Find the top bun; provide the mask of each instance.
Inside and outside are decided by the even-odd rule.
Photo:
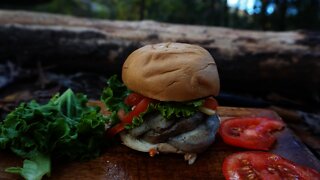
[[[187,101],[201,98],[212,95],[214,96],[218,95],[220,87],[219,77],[215,61],[208,51],[199,46],[181,43],[158,43],[160,44],[147,45],[136,50],[128,56],[122,68],[122,79],[125,85],[130,89],[147,97],[162,101]]]

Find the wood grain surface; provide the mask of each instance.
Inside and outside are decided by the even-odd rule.
[[[198,156],[197,161],[192,165],[188,165],[183,159],[183,155],[169,154],[160,154],[153,158],[149,157],[148,153],[143,153],[132,150],[120,144],[108,149],[101,157],[85,162],[76,162],[64,164],[59,163],[53,164],[53,171],[49,179],[59,180],[78,180],[95,179],[93,180],[106,179],[110,180],[117,179],[182,179],[224,179],[222,175],[221,168],[222,162],[225,157],[233,153],[246,150],[229,146],[223,143],[220,137],[217,137],[216,141],[212,144],[208,150]],[[294,134],[287,127],[283,131],[276,133],[278,141],[274,146],[271,151],[286,158],[304,166],[308,166],[320,171],[320,162]],[[255,116],[259,116],[275,118],[281,120],[281,118],[273,111],[262,109],[234,108],[225,107],[219,107],[218,112],[222,120],[230,117]],[[22,160],[8,152],[0,152],[0,180],[20,179],[18,175],[9,174],[4,172],[5,167],[21,165]]]

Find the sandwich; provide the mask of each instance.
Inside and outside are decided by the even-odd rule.
[[[220,87],[218,71],[215,61],[208,51],[200,46],[182,43],[160,43],[158,44],[146,45],[136,50],[129,55],[123,65],[122,70],[122,82],[113,76],[108,81],[108,87],[104,90],[101,98],[111,113],[109,116],[110,121],[107,133],[109,137],[119,134],[123,144],[135,150],[143,152],[147,152],[152,156],[161,153],[174,153],[183,154],[185,159],[189,164],[193,164],[197,158],[197,154],[206,150],[214,141],[220,122],[219,118],[216,111],[218,104],[214,97],[218,95]]]

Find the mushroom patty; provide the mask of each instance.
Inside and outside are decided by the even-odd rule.
[[[216,132],[218,128],[220,123],[219,119],[217,115],[209,116],[199,112],[188,118],[181,118],[178,120],[167,120],[163,118],[160,114],[153,114],[147,116],[144,123],[140,126],[130,130],[128,133],[133,137],[152,144],[166,143],[171,145],[176,148],[180,151],[187,153],[199,153],[203,151],[214,141]]]

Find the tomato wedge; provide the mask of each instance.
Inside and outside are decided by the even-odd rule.
[[[209,109],[216,110],[218,105],[218,104],[215,98],[211,97],[207,97],[209,98],[206,98],[204,104],[203,105],[204,107]]]
[[[145,97],[137,93],[132,93],[130,94],[126,97],[124,101],[125,103],[126,104],[130,106],[133,106],[138,104],[138,103]]]
[[[142,113],[146,111],[151,101],[151,99],[147,98],[143,98],[134,108],[133,110],[126,115],[125,115],[123,119],[121,119],[122,122],[127,123],[132,123],[133,118],[138,116]]]
[[[225,158],[223,164],[222,169],[224,177],[228,180],[237,180],[252,179],[273,180],[288,179],[311,180],[320,179],[320,173],[310,168],[301,166],[294,163],[275,154],[270,153],[266,152],[252,151],[254,152],[242,152],[233,154]]]
[[[226,120],[222,122],[219,131],[219,133],[226,144],[244,148],[260,150],[266,150],[270,149],[273,144],[276,140],[276,137],[272,135],[272,131],[281,130],[285,125],[280,121],[262,117],[244,117],[240,118],[233,118]]]

